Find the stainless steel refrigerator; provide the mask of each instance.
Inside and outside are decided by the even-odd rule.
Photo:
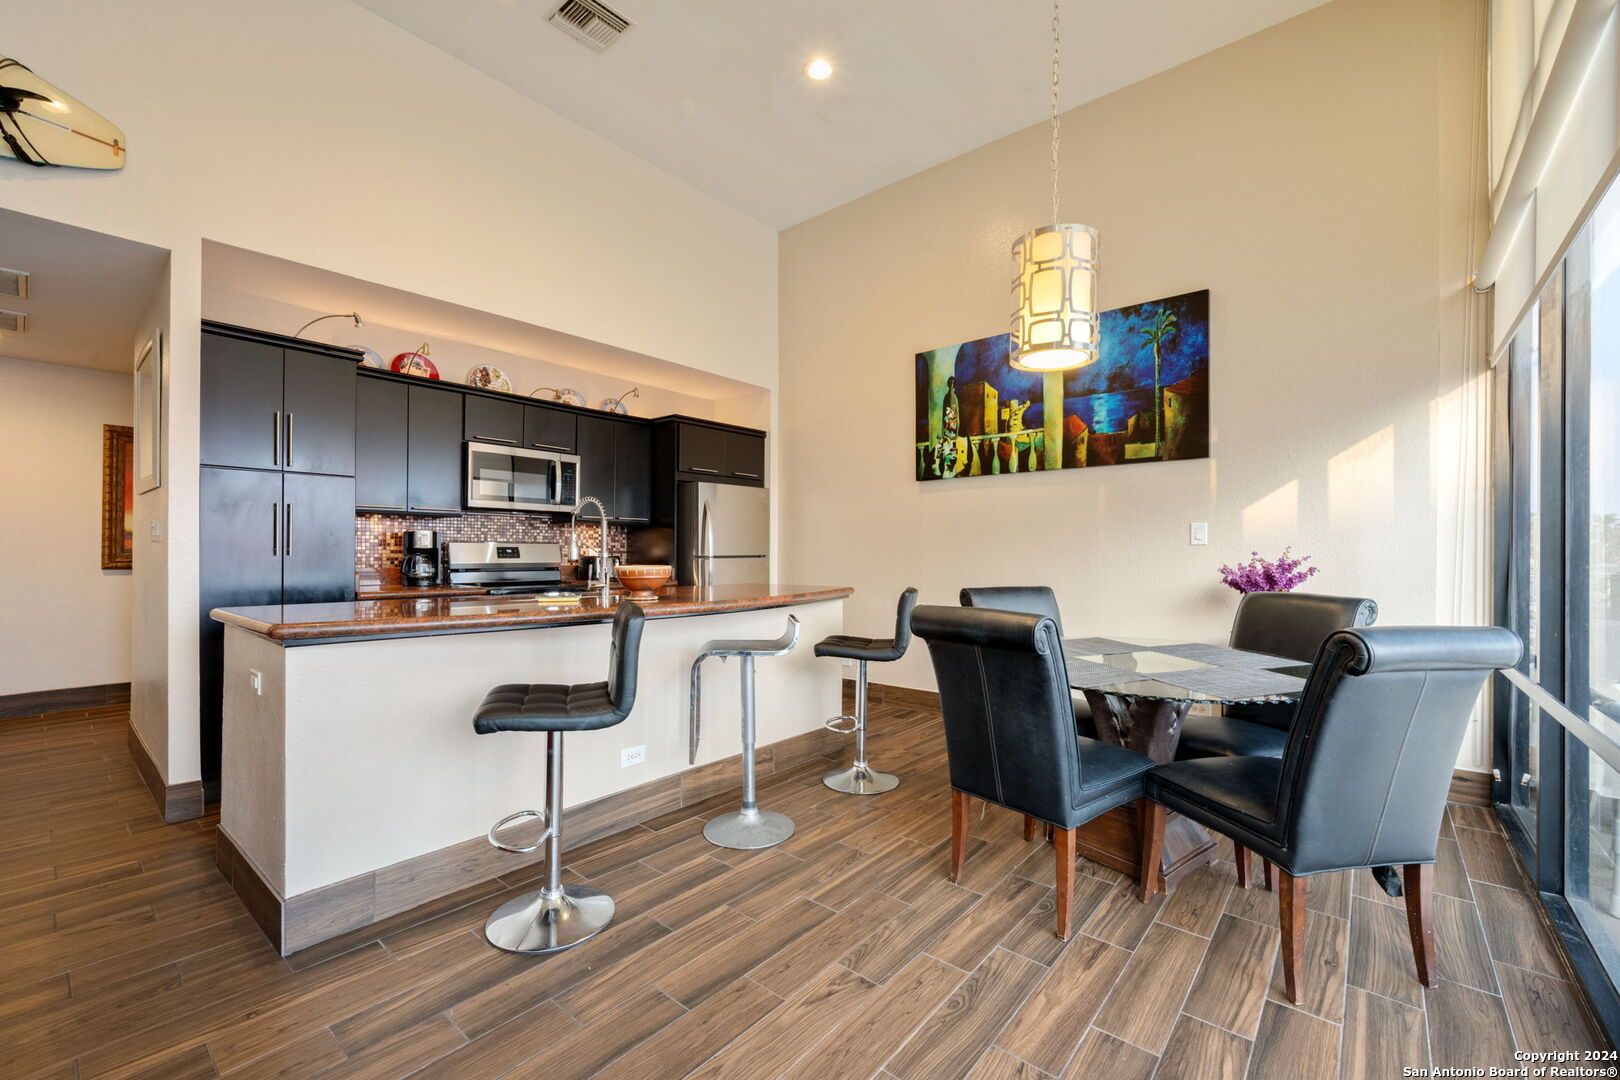
[[[677,573],[681,583],[702,585],[763,584],[770,582],[769,538],[770,500],[768,489],[740,485],[681,481],[677,492]]]

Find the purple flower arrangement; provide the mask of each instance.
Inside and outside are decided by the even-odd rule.
[[[1250,561],[1233,566],[1222,566],[1219,571],[1224,584],[1241,593],[1291,591],[1319,571],[1317,566],[1303,567],[1311,556],[1293,557],[1290,548],[1286,548],[1276,560],[1263,559],[1258,552],[1252,552]]]

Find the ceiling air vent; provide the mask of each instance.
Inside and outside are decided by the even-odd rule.
[[[627,19],[595,0],[565,0],[551,15],[549,21],[597,53],[603,52],[619,38],[631,25]]]
[[[0,296],[22,299],[28,299],[29,273],[10,269],[0,268]]]
[[[22,333],[27,331],[27,315],[22,312],[0,309],[0,332],[11,332]]]

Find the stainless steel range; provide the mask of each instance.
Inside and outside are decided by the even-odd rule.
[[[562,560],[561,545],[552,543],[509,543],[496,541],[487,543],[452,542],[448,544],[448,580],[451,585],[477,585],[496,595],[557,593],[573,595],[586,591],[585,586],[562,582]]]

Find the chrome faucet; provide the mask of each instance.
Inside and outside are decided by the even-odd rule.
[[[571,512],[570,529],[569,560],[577,565],[580,559],[580,555],[577,530],[580,508],[589,503],[595,506],[598,511],[601,527],[598,566],[607,554],[607,520],[604,506],[593,496],[584,496],[579,499],[575,509]],[[594,585],[593,576],[587,574],[587,587]],[[602,584],[607,585],[609,580],[605,575]]]

